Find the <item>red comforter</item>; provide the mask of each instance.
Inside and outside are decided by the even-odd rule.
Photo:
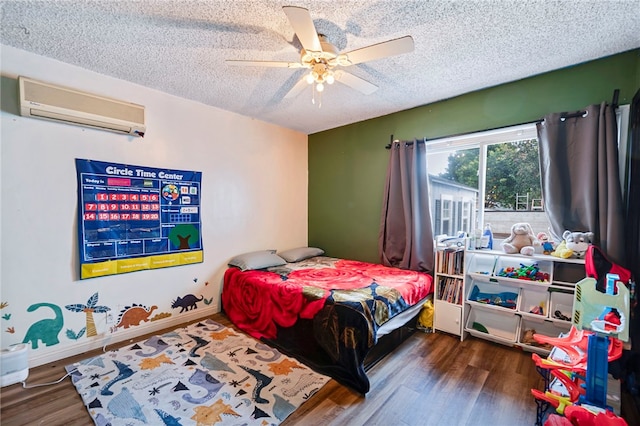
[[[272,339],[276,338],[277,326],[290,327],[300,318],[313,318],[323,307],[332,290],[340,290],[333,295],[351,302],[361,301],[372,284],[377,284],[377,293],[390,300],[394,306],[387,306],[383,303],[375,303],[375,310],[380,311],[370,313],[380,325],[407,307],[417,303],[432,292],[432,278],[427,274],[363,262],[337,259],[319,256],[299,262],[261,270],[244,271],[231,267],[225,273],[222,297],[223,306],[232,322],[240,328],[254,337]],[[399,296],[404,302],[401,308],[397,308]]]

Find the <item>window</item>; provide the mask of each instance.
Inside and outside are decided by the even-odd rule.
[[[494,234],[499,238],[508,236],[512,225],[517,222],[527,222],[531,224],[535,232],[548,232],[549,226],[546,216],[541,191],[536,124],[528,124],[495,130],[439,139],[427,143],[427,165],[432,203],[432,215],[434,235],[455,235],[461,231],[470,234],[476,229],[483,229],[486,223],[490,223]]]
[[[463,198],[461,205],[461,223],[460,230],[469,234],[472,230],[472,220],[471,222],[472,214],[471,216],[472,210],[472,200],[467,198]]]
[[[452,235],[454,231],[452,228],[452,216],[453,218],[452,210],[452,206],[453,202],[452,197],[446,195],[442,195],[440,204],[441,210],[440,219],[441,217],[441,229],[443,234]]]

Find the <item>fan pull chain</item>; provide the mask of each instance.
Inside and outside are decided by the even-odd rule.
[[[316,104],[315,97],[317,91],[316,88],[315,84],[312,84],[312,98],[311,102],[315,105]],[[321,108],[322,104],[322,93],[320,92],[318,92],[318,108]]]

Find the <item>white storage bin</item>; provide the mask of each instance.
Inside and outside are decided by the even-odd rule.
[[[549,297],[549,292],[545,290],[539,291],[527,288],[522,288],[520,291],[520,297],[519,297],[517,310],[524,314],[542,318],[548,318],[550,306]]]
[[[494,276],[499,279],[504,279],[517,280],[520,282],[529,282],[534,283],[539,282],[549,284],[553,279],[552,275],[553,265],[551,261],[541,260],[532,258],[518,257],[511,257],[505,256],[499,258],[494,269]],[[534,270],[530,271],[529,277],[534,279],[529,279],[519,278],[518,272],[523,272],[523,270],[530,267],[537,268],[537,273],[533,274]]]
[[[492,340],[499,343],[508,344],[515,343],[518,335],[518,330],[520,319],[517,315],[488,310],[477,309],[472,307],[469,313],[465,329],[471,334],[484,339]]]
[[[562,324],[542,320],[544,319],[537,320],[527,317],[523,317],[520,325],[518,342],[522,347],[531,351],[548,354],[553,347],[550,345],[542,345],[535,341],[532,336],[534,334],[538,334],[553,337],[559,337],[561,334],[569,331],[571,326],[570,324]]]
[[[474,275],[483,275],[489,278],[493,273],[494,268],[496,261],[496,256],[489,254],[483,254],[473,253],[469,252],[470,260],[469,264],[467,268],[467,272]]]
[[[549,318],[556,320],[565,321],[570,322],[573,311],[574,294],[557,291],[553,291],[550,295],[550,301]]]
[[[513,287],[501,285],[496,283],[489,283],[479,282],[474,279],[468,286],[467,301],[473,304],[483,305],[483,307],[505,309],[512,312],[516,310],[518,302],[519,289]]]

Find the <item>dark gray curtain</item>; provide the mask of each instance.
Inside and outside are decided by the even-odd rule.
[[[625,215],[626,243],[625,247],[626,257],[626,262],[625,266],[632,271],[636,281],[640,280],[640,242],[640,90],[638,90],[634,96],[631,104],[630,117],[630,130],[629,143],[627,153],[627,159],[625,181]]]
[[[379,237],[379,250],[381,261],[384,265],[431,273],[433,269],[434,258],[433,235],[429,209],[429,200],[426,164],[426,148],[425,141],[417,141],[411,142],[394,142],[390,149],[390,158],[385,189]]]
[[[542,191],[546,212],[552,227],[553,236],[560,240],[563,231],[594,231],[594,243],[604,250],[610,259],[620,264],[624,264],[624,231],[622,198],[619,177],[616,118],[614,109],[605,103],[586,107],[584,115],[580,114],[576,117],[562,118],[576,114],[555,113],[545,116],[543,121],[537,125],[539,139]]]

